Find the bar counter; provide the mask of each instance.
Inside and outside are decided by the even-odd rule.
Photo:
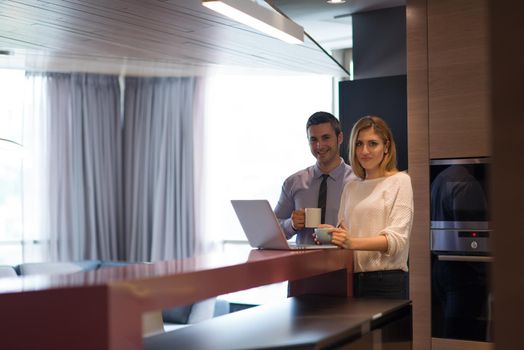
[[[247,256],[227,256],[223,254],[212,254],[181,260],[123,266],[58,276],[32,276],[4,279],[0,280],[0,302],[2,315],[0,325],[3,330],[2,349],[95,349],[100,350],[143,349],[141,316],[144,312],[157,310],[178,305],[184,305],[211,297],[273,283],[289,280],[291,295],[318,294],[351,296],[351,251],[338,250],[281,251],[251,250]]]
[[[353,298],[313,295],[303,295],[225,315],[221,317],[170,332],[145,338],[144,350],[228,350],[299,349],[303,350],[340,349],[350,350],[379,349],[411,350],[411,303],[407,300]]]

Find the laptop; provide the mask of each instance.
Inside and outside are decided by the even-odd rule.
[[[234,209],[248,240],[252,248],[262,249],[291,250],[314,249],[335,249],[339,246],[333,245],[299,244],[288,242],[276,216],[267,200],[231,200]]]

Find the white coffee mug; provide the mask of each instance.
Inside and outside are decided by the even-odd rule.
[[[305,227],[310,228],[314,228],[318,227],[321,223],[321,208],[305,208]]]

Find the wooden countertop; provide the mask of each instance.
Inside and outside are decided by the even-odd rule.
[[[299,251],[252,250],[247,256],[228,256],[221,254],[213,254],[182,260],[124,266],[60,276],[33,276],[5,279],[0,282],[0,302],[2,309],[1,327],[10,332],[1,342],[9,348],[20,348],[85,349],[142,349],[141,316],[143,312],[156,310],[177,305],[183,305],[218,295],[288,280],[297,282],[291,285],[292,294],[297,295],[312,292],[343,295],[351,295],[351,252],[339,249]]]

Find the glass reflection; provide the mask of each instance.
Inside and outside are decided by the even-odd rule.
[[[431,215],[432,221],[483,221],[487,220],[487,212],[488,208],[486,195],[482,186],[479,182],[470,172],[470,168],[463,165],[451,165],[437,175],[431,184]]]

